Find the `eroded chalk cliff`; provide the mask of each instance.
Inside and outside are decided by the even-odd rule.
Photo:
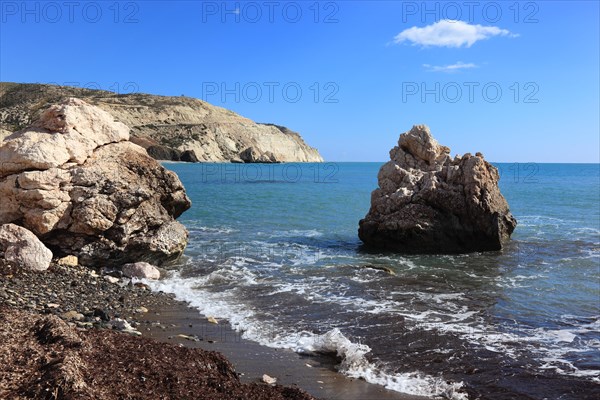
[[[299,134],[281,126],[257,123],[228,110],[194,98],[161,96],[145,94],[116,94],[112,92],[64,86],[34,84],[0,83],[0,137],[30,125],[44,109],[69,97],[77,97],[108,112],[117,120],[131,128],[131,141],[145,148],[153,158],[181,161],[240,162],[322,162],[322,158],[316,149],[307,145]]]

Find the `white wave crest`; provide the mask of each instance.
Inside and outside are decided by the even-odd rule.
[[[418,371],[407,373],[387,373],[384,368],[379,367],[368,361],[366,356],[371,350],[368,345],[351,342],[339,329],[335,328],[321,335],[315,335],[302,338],[299,342],[300,347],[295,351],[323,353],[335,353],[341,360],[340,371],[351,377],[364,379],[368,382],[386,387],[387,389],[418,396],[439,397],[450,399],[467,399],[467,395],[459,391],[463,383],[448,383],[443,378],[428,376]]]
[[[277,348],[287,348],[302,353],[335,353],[341,360],[339,371],[350,377],[365,379],[369,383],[381,385],[388,389],[408,394],[459,400],[467,400],[467,395],[459,391],[463,383],[448,383],[441,377],[432,377],[417,371],[405,373],[387,373],[384,368],[369,362],[366,356],[371,350],[368,345],[352,342],[339,329],[335,328],[321,335],[306,331],[294,332],[279,329],[273,324],[267,329],[256,317],[255,311],[234,303],[224,292],[217,293],[201,289],[207,282],[216,277],[181,278],[177,271],[171,277],[160,281],[146,281],[153,290],[175,294],[177,299],[185,301],[205,315],[215,316],[229,321],[233,329],[242,332],[242,337],[268,347]]]

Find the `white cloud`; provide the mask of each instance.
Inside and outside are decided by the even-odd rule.
[[[406,29],[394,37],[394,43],[399,44],[408,41],[414,45],[429,46],[452,47],[471,47],[476,41],[487,39],[494,36],[501,36],[516,37],[517,35],[512,33],[508,30],[492,26],[472,25],[464,21],[446,20],[442,20],[435,23],[420,28],[416,26]]]
[[[470,69],[479,67],[473,63],[464,63],[459,61],[453,64],[441,66],[435,66],[427,64],[422,64],[428,71],[435,72],[447,72],[449,73],[456,72],[463,69]]]

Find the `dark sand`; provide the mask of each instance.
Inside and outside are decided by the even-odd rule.
[[[349,378],[335,371],[335,358],[325,356],[319,357],[302,356],[290,350],[272,349],[241,338],[239,333],[232,330],[226,321],[219,321],[218,326],[210,322],[196,310],[181,304],[172,303],[149,311],[138,328],[144,336],[171,343],[181,344],[188,347],[197,347],[222,353],[234,366],[237,372],[243,374],[240,378],[243,382],[258,382],[264,374],[277,378],[277,383],[287,386],[298,386],[310,394],[321,399],[336,400],[417,400],[425,397],[412,396],[388,390],[381,386],[367,383],[363,380]],[[184,338],[177,335],[195,337],[198,341]]]

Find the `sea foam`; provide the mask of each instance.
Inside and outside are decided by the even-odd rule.
[[[305,331],[295,332],[280,330],[274,327],[267,329],[255,317],[254,311],[242,305],[231,303],[224,294],[201,290],[201,286],[206,283],[206,277],[190,278],[183,278],[175,271],[170,278],[159,281],[146,281],[153,290],[176,294],[176,299],[188,302],[202,314],[227,319],[234,330],[241,332],[243,338],[271,348],[286,348],[301,353],[335,354],[340,360],[339,371],[347,376],[363,379],[367,382],[380,385],[390,390],[414,395],[461,400],[469,398],[460,390],[463,386],[462,382],[450,383],[441,377],[433,377],[417,371],[402,373],[387,373],[385,366],[371,363],[366,356],[372,350],[368,345],[353,342],[335,327],[323,334],[317,334]]]

